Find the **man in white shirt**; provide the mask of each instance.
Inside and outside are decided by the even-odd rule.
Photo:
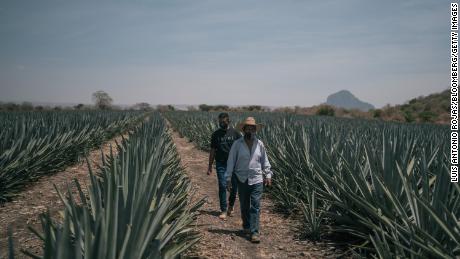
[[[230,182],[233,174],[237,175],[238,185],[238,192],[240,203],[241,216],[243,224],[243,229],[245,233],[251,233],[250,241],[254,243],[260,243],[259,229],[260,207],[260,201],[262,194],[264,185],[271,186],[271,180],[272,174],[270,165],[263,142],[256,137],[256,132],[260,130],[263,125],[257,123],[253,117],[249,117],[243,122],[236,127],[244,133],[244,137],[239,139],[234,142],[230,150],[227,163],[226,177],[227,181],[227,187],[231,186]]]

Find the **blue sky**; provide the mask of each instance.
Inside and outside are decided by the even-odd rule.
[[[105,89],[119,105],[146,102],[154,104],[257,104],[273,106],[288,105],[310,106],[324,102],[329,94],[347,88],[359,98],[380,107],[388,103],[398,104],[414,97],[441,91],[449,87],[450,23],[450,1],[344,1],[242,0],[222,1],[218,0],[148,1],[70,1],[2,0],[0,6],[0,101],[17,101],[91,103],[91,93]]]

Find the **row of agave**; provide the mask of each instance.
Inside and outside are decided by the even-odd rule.
[[[277,114],[253,114],[265,127],[258,135],[266,144],[275,174],[274,188],[270,192],[280,208],[289,213],[301,213],[304,225],[303,231],[309,238],[318,239],[332,236],[346,241],[354,254],[368,257],[385,258],[453,258],[460,255],[460,189],[457,183],[451,183],[449,177],[449,128],[445,126],[422,124],[413,125],[369,120],[359,120]],[[201,143],[200,147],[208,147],[211,130],[207,130],[209,122],[216,121],[217,113],[174,112],[165,115],[182,134]],[[188,123],[205,126],[200,131],[189,133]],[[250,114],[244,113],[229,114],[233,120],[238,121]]]
[[[175,258],[199,240],[199,236],[193,225],[197,209],[203,204],[203,200],[191,202],[191,186],[180,163],[180,159],[170,136],[163,118],[158,114],[154,114],[150,119],[139,126],[117,146],[118,154],[114,155],[112,151],[105,157],[99,173],[93,173],[89,165],[90,184],[86,194],[77,180],[73,181],[78,193],[75,198],[69,185],[67,196],[58,191],[65,206],[62,223],[56,224],[48,213],[41,215],[43,232],[33,230],[43,241],[43,256],[38,256],[25,251],[26,254],[34,258],[84,258],[89,259],[108,258]]]
[[[72,163],[76,162],[81,156],[110,138],[134,125],[141,120],[141,113],[135,112],[95,111],[57,111],[55,112],[6,112],[0,113],[0,202],[5,202],[14,197],[25,184],[35,180],[44,174],[55,172]]]

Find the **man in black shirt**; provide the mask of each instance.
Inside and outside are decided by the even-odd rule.
[[[226,173],[228,155],[234,141],[241,137],[241,134],[232,127],[228,126],[230,122],[228,113],[221,113],[219,116],[219,129],[212,134],[211,141],[211,149],[209,159],[208,175],[212,174],[212,169],[213,161],[216,160],[216,169],[218,180],[220,205],[221,213],[218,218],[225,219],[227,215],[232,217],[233,207],[235,202],[237,190],[237,180],[234,174],[231,180],[231,187],[228,205],[227,209],[227,185],[225,177],[225,171]]]

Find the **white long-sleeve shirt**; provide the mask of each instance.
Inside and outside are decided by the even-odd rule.
[[[227,181],[230,181],[233,173],[235,173],[240,182],[244,182],[248,179],[248,184],[251,185],[263,182],[263,177],[270,178],[272,177],[271,166],[269,162],[263,142],[256,138],[252,146],[252,150],[249,150],[248,146],[245,142],[244,138],[240,138],[234,142],[230,150],[227,162],[227,169],[225,174]]]

